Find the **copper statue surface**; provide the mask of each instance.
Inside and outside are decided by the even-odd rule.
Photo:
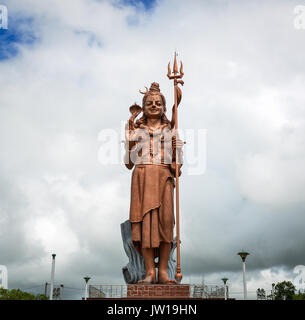
[[[172,284],[177,282],[169,278],[167,271],[170,252],[173,245],[175,220],[174,209],[174,189],[177,184],[182,164],[182,148],[184,143],[180,140],[176,132],[177,124],[177,107],[181,99],[181,90],[177,87],[177,82],[183,84],[181,80],[177,81],[176,76],[175,81],[175,104],[173,108],[172,122],[166,116],[166,101],[157,82],[152,83],[150,89],[143,93],[142,108],[136,104],[130,106],[131,117],[126,125],[125,158],[125,165],[129,170],[134,169],[132,174],[130,212],[129,218],[131,225],[133,246],[143,255],[145,265],[146,277],[138,283],[149,283]],[[180,269],[180,261],[178,261],[178,277],[177,281],[181,280]],[[176,57],[175,58],[174,73],[177,74]],[[142,111],[142,116],[136,120]],[[154,262],[158,256],[158,263]]]

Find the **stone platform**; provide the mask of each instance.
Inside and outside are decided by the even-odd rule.
[[[138,299],[150,299],[148,298],[155,299],[186,299],[190,298],[190,284],[178,285],[170,285],[148,284],[128,284],[127,287],[127,298]]]
[[[120,299],[135,300],[139,299],[146,300],[152,299],[158,300],[162,299],[177,300],[177,299],[184,300],[224,300],[224,287],[217,285],[191,284],[174,284],[170,285],[152,284],[127,284],[123,285],[89,285],[89,296],[88,300],[122,300]],[[227,292],[227,297],[229,297],[229,292]]]

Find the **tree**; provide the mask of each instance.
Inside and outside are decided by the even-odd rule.
[[[257,300],[266,300],[266,294],[264,289],[262,289],[258,288],[256,294],[257,292]]]
[[[298,294],[294,294],[293,299],[294,300],[305,300],[305,293],[301,293],[299,290]]]
[[[294,285],[293,285],[291,281],[284,281],[276,284],[275,289],[275,300],[292,300],[294,296],[296,289]]]
[[[39,294],[35,295],[27,292],[25,292],[19,289],[15,289],[9,290],[2,288],[0,288],[0,300],[48,300],[48,298],[47,296],[43,294]]]

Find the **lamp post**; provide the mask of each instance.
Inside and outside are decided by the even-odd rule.
[[[64,285],[62,283],[60,286],[60,298],[63,294]]]
[[[87,276],[88,277],[84,277],[85,283],[85,291],[84,300],[87,300],[87,292],[88,282],[91,278]]]
[[[225,278],[225,277],[221,279],[224,283],[224,297],[226,301],[228,297],[227,296],[227,288],[226,284],[228,280],[228,278]]]
[[[274,291],[275,283],[272,283],[272,300],[274,300]]]
[[[55,260],[56,254],[52,254],[52,262],[51,277],[50,292],[50,300],[53,300],[53,294],[54,284],[55,268]]]
[[[47,295],[47,289],[48,283],[46,281],[45,286],[45,290],[44,293],[46,297]]]
[[[241,257],[243,265],[243,277],[244,293],[244,300],[247,300],[247,293],[246,276],[246,267],[245,262],[246,258],[249,254],[248,252],[242,251],[237,254]]]

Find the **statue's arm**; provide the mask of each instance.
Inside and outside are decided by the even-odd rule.
[[[131,159],[131,152],[133,151],[127,150],[125,152],[124,162],[127,169],[128,168],[130,171],[134,166],[134,164]]]
[[[130,170],[134,167],[134,163],[133,163],[131,155],[132,155],[134,147],[136,146],[136,141],[133,140],[134,133],[135,131],[133,126],[128,122],[125,127],[125,151],[124,162],[126,167]]]

